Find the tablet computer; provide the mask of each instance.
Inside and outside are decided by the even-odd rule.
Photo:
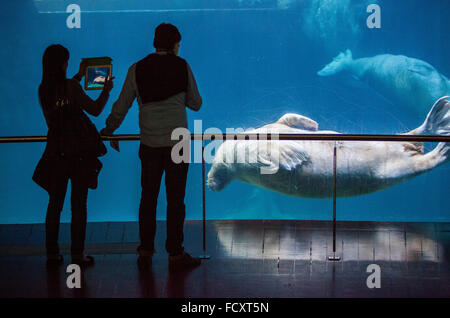
[[[84,58],[87,64],[86,68],[85,79],[85,83],[84,88],[87,90],[96,90],[103,89],[106,78],[112,76],[112,62],[111,64],[112,59],[108,57],[99,57],[95,58]]]

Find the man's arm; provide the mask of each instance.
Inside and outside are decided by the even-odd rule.
[[[195,111],[199,110],[202,104],[202,99],[198,90],[195,78],[194,77],[193,73],[189,65],[189,64],[186,63],[187,66],[188,84],[186,95],[186,106]]]
[[[128,111],[136,97],[135,78],[135,65],[132,65],[129,69],[123,86],[119,97],[112,107],[111,113],[106,120],[106,127],[102,129],[100,133],[103,135],[112,135],[115,130],[120,126]]]

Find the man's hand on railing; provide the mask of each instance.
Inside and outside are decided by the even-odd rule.
[[[118,152],[120,152],[119,141],[120,140],[110,140],[110,144],[111,148],[112,148]],[[112,134],[108,132],[109,131],[105,128],[104,128],[100,131],[100,135],[105,136],[112,136]]]
[[[119,141],[117,140],[111,140],[110,142],[110,146],[118,152],[120,152],[119,143]]]

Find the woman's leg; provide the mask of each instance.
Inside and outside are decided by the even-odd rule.
[[[83,256],[84,250],[86,228],[87,216],[87,203],[88,187],[87,182],[84,177],[84,173],[79,173],[78,169],[82,169],[84,167],[77,167],[74,164],[71,176],[71,185],[72,189],[71,196],[71,208],[72,212],[71,227],[71,241],[72,239],[71,251],[72,257],[79,258]]]
[[[62,211],[67,188],[68,178],[65,161],[59,160],[55,162],[49,194],[49,201],[46,216],[46,247],[47,255],[52,257],[59,254],[59,247],[58,242],[60,218],[61,211]]]

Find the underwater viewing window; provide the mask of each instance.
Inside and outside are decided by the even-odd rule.
[[[447,155],[450,131],[449,116],[444,104],[432,109],[437,101],[450,94],[450,43],[448,33],[450,26],[450,0],[243,0],[217,1],[190,0],[79,1],[30,0],[26,1],[7,1],[0,4],[0,31],[4,44],[0,50],[0,56],[5,62],[0,73],[0,165],[0,223],[42,223],[45,217],[44,208],[48,202],[47,194],[36,186],[30,178],[45,146],[47,128],[37,96],[37,90],[42,77],[42,54],[49,45],[59,43],[70,51],[67,79],[76,74],[80,63],[84,57],[108,57],[88,66],[83,87],[92,99],[98,98],[105,76],[114,75],[115,83],[103,112],[97,117],[89,117],[98,129],[102,129],[113,104],[118,99],[129,68],[153,51],[153,31],[162,22],[174,23],[182,35],[179,56],[189,62],[204,104],[198,112],[187,110],[187,122],[192,135],[192,147],[205,147],[212,160],[202,168],[202,156],[192,152],[186,191],[186,219],[202,220],[202,192],[204,186],[206,198],[206,218],[212,220],[235,219],[332,220],[332,186],[333,148],[337,145],[337,219],[359,221],[450,222],[450,214],[447,206],[450,172]],[[99,178],[98,189],[89,193],[89,221],[137,221],[141,187],[138,149],[139,141],[139,105],[134,101],[122,125],[113,137],[103,137],[104,141],[116,138],[121,141],[121,153],[116,153],[107,144],[108,152],[101,160],[104,166]],[[226,167],[214,162],[216,152],[238,158],[255,154],[256,144],[225,141],[229,129],[251,136],[263,127],[274,130],[281,139],[279,148],[282,170],[270,165],[270,157],[256,157],[257,163],[249,169],[234,165]],[[157,219],[165,219],[166,196],[163,186],[158,200]],[[212,129],[223,132],[222,141],[202,139],[215,134]],[[70,204],[65,204],[61,221],[70,220]],[[275,174],[251,174],[262,165]]]

